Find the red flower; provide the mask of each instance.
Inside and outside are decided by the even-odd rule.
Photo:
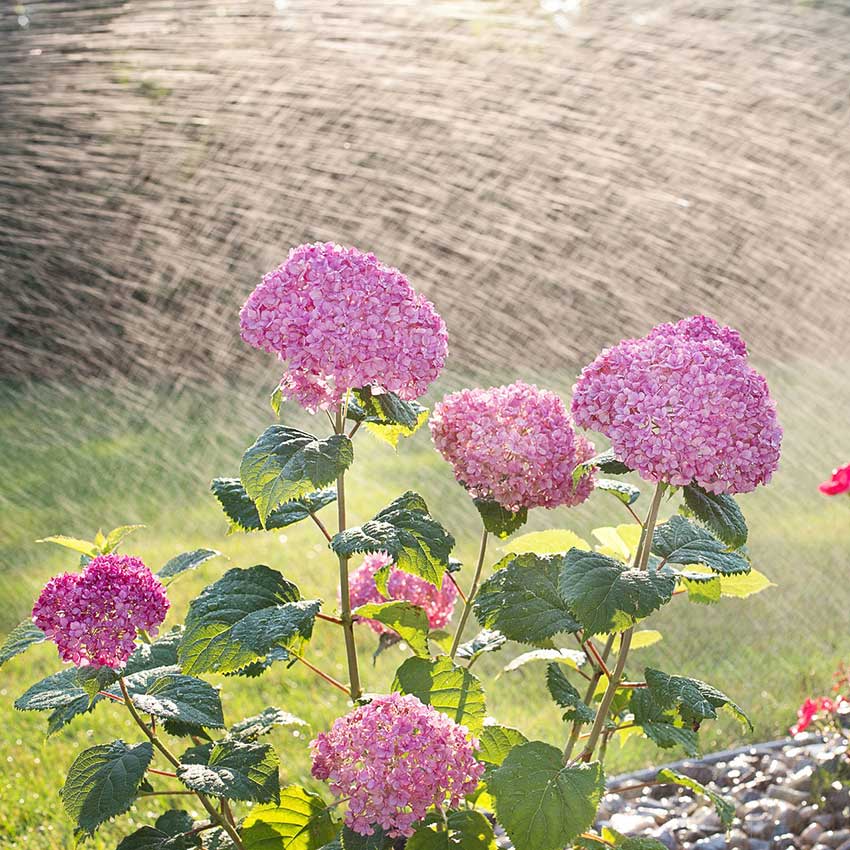
[[[850,464],[833,470],[831,479],[819,485],[819,490],[823,493],[830,496],[842,494],[850,492]]]
[[[799,734],[809,727],[815,718],[821,713],[834,714],[840,705],[845,701],[843,697],[839,696],[834,700],[828,697],[819,697],[815,699],[807,698],[797,712],[798,722],[789,729],[792,735]]]

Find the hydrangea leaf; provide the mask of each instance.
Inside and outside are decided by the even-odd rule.
[[[364,423],[367,429],[374,435],[396,448],[401,437],[411,437],[428,419],[428,409],[413,401],[405,401],[393,392],[373,393],[372,387],[365,387],[354,391],[349,401],[347,418]]]
[[[275,726],[302,726],[307,725],[304,720],[294,715],[275,707],[267,707],[257,715],[246,718],[230,726],[227,738],[245,741],[253,741],[263,735],[270,733]]]
[[[502,539],[506,538],[524,525],[528,518],[528,510],[524,507],[515,512],[511,511],[492,500],[474,499],[474,503],[480,515],[486,531]]]
[[[279,384],[272,392],[270,395],[269,400],[270,405],[276,417],[280,418],[280,412],[284,402],[283,392]]]
[[[70,767],[61,795],[66,810],[77,826],[77,833],[91,835],[105,821],[128,810],[137,796],[138,788],[153,757],[153,747],[149,741],[129,746],[119,739],[109,744],[96,745],[80,753]]]
[[[333,435],[323,440],[300,430],[280,425],[274,425],[269,427],[245,453],[240,466],[240,479],[249,497],[255,504],[263,527],[273,509],[282,504],[304,496],[314,489],[324,487],[332,482],[353,463],[353,449],[351,441],[345,435]]]
[[[156,821],[154,827],[144,826],[127,836],[121,841],[116,850],[191,850],[202,846],[200,834],[191,833],[194,823],[192,818],[187,812],[180,810],[171,810],[160,816]]]
[[[622,524],[615,527],[600,527],[592,530],[592,535],[598,540],[600,545],[596,547],[597,551],[624,562],[630,562],[638,546],[641,533],[641,526],[635,522],[630,524]]]
[[[221,579],[209,586],[190,604],[178,656],[185,673],[219,672],[223,673],[234,672],[264,658],[275,647],[290,647],[310,638],[314,620],[320,604],[317,600],[301,601],[298,589],[278,572],[262,564],[247,569],[237,568],[229,570]]]
[[[666,573],[633,569],[600,553],[572,550],[565,556],[560,576],[560,591],[574,615],[590,635],[624,630],[671,600],[676,584],[675,577]]]
[[[319,850],[333,840],[338,830],[332,819],[330,810],[319,796],[297,785],[290,785],[280,791],[279,805],[254,807],[242,823],[241,836],[246,850]]]
[[[189,788],[209,795],[237,800],[265,803],[272,801],[279,802],[279,781],[278,772],[279,760],[271,745],[231,740],[224,740],[209,747],[197,747],[192,750],[208,754],[205,759],[192,759],[190,763],[183,762],[177,769],[178,778]]]
[[[638,689],[633,691],[629,701],[629,709],[633,715],[636,726],[640,727],[644,734],[663,750],[681,746],[687,755],[693,757],[698,754],[698,737],[694,728],[684,728],[681,716],[675,708],[663,707],[657,702],[649,689]]]
[[[415,696],[423,703],[431,706],[447,715],[456,722],[465,726],[474,734],[481,733],[486,712],[484,692],[479,680],[469,670],[454,665],[449,658],[443,657],[433,660],[413,657],[406,660],[398,669],[391,690]]]
[[[576,846],[585,850],[609,850],[613,847],[617,850],[667,850],[666,845],[657,839],[643,836],[639,837],[624,835],[608,827],[604,827],[600,836],[586,835],[577,842]]]
[[[630,645],[630,651],[633,651],[651,646],[663,639],[661,632],[656,630],[647,629],[643,630],[634,630]],[[614,653],[618,653],[621,645],[621,637],[619,634],[615,636],[615,640],[612,648]]]
[[[111,553],[117,549],[126,537],[146,527],[144,524],[131,524],[117,527],[108,532],[101,546],[101,551],[105,554]]]
[[[721,586],[720,577],[714,574],[710,574],[704,577],[695,578],[692,576],[700,574],[685,573],[678,575],[683,587],[687,590],[689,601],[701,604],[713,604],[719,601],[721,597]]]
[[[497,850],[493,828],[488,819],[480,812],[472,810],[460,810],[447,813],[445,825],[441,819],[435,816],[420,824],[415,833],[407,841],[405,850]]]
[[[735,818],[735,805],[719,794],[693,779],[670,769],[666,768],[660,770],[657,775],[658,781],[673,783],[689,789],[708,798],[714,806],[723,826],[729,830]]]
[[[728,551],[725,545],[709,532],[693,524],[682,516],[674,516],[654,530],[652,545],[652,553],[664,559],[667,563],[684,565],[701,564],[720,574],[727,575],[746,573],[750,572],[750,564],[740,553]]]
[[[673,709],[677,710],[685,724],[698,726],[702,720],[717,718],[717,709],[723,708],[730,712],[742,725],[747,726],[752,731],[753,725],[743,710],[726,695],[712,686],[699,680],[685,677],[670,675],[656,669],[646,668],[645,673],[647,689],[655,702],[661,709]]]
[[[389,850],[392,846],[392,841],[386,835],[384,831],[381,827],[373,825],[374,833],[368,836],[357,833],[346,826],[343,826],[340,838],[340,842],[342,850]]]
[[[68,536],[64,535],[55,535],[35,541],[38,543],[48,542],[53,543],[80,553],[85,556],[94,557],[99,554],[99,548],[94,542]]]
[[[744,515],[733,496],[729,495],[710,493],[693,483],[683,488],[684,503],[688,512],[707,527],[731,549],[738,549],[746,543],[748,536],[748,529]]]
[[[563,708],[568,709],[563,716],[563,720],[568,721],[577,720],[582,723],[592,723],[595,717],[594,711],[585,704],[576,688],[570,683],[563,671],[561,666],[556,663],[549,663],[547,667],[546,680],[549,692],[556,704]]]
[[[476,755],[477,759],[489,765],[500,766],[512,749],[528,741],[524,734],[514,728],[497,725],[485,725],[479,737],[479,749]]]
[[[387,552],[393,559],[395,568],[419,576],[439,588],[449,564],[449,557],[455,543],[454,539],[437,521],[432,518],[422,497],[412,491],[408,491],[376,515],[374,519],[361,526],[353,527],[335,535],[331,542],[331,547],[338,555],[349,556],[359,553]],[[386,595],[386,583],[389,573],[389,569],[376,573],[376,583],[380,591]]]
[[[496,572],[482,584],[474,602],[474,612],[482,627],[498,630],[509,639],[527,643],[538,643],[562,632],[571,633],[577,631],[581,626],[572,615],[565,600],[559,591],[559,576],[564,558],[555,556],[524,555],[509,555],[496,565]]]
[[[582,464],[577,465],[573,472],[573,484],[577,483],[582,477],[595,470],[602,472],[608,475],[618,475],[627,474],[633,470],[621,461],[617,459],[613,449],[608,449]]]
[[[457,649],[456,656],[467,660],[470,664],[483,653],[496,651],[502,648],[508,639],[500,632],[495,630],[484,629],[473,638],[459,645]]]
[[[531,532],[512,539],[499,548],[508,553],[521,554],[529,553],[538,555],[563,554],[573,548],[590,550],[591,546],[574,532],[566,529],[554,529],[546,531]]]
[[[25,620],[12,629],[0,647],[0,667],[12,658],[23,653],[32,646],[42,642],[46,639],[44,632],[33,624],[32,620]]]
[[[161,668],[135,674],[125,680],[133,703],[141,712],[166,720],[174,720],[195,726],[211,728],[224,728],[224,723],[220,698],[218,690],[203,680],[165,668]]]
[[[257,507],[248,495],[240,480],[236,478],[215,478],[211,484],[211,489],[228,519],[230,525],[228,533],[247,532],[279,529],[303,520],[336,500],[336,490],[334,486],[311,492],[277,507],[271,511],[265,522],[265,526],[261,523]]]
[[[599,802],[604,791],[604,774],[599,762],[563,766],[563,754],[559,748],[542,742],[532,741],[513,748],[502,764],[491,773],[487,781],[488,789],[495,799],[497,819],[509,836],[516,850],[560,850],[593,824]]]
[[[216,550],[201,548],[180,554],[171,559],[160,569],[156,575],[161,579],[172,579],[178,575],[186,571],[195,569],[210,559],[220,556],[222,553]]]
[[[718,575],[702,565],[690,565],[687,569],[678,574],[684,585],[690,589],[689,583],[699,582],[708,583],[715,582],[719,587],[721,596],[743,599],[777,585],[761,572],[752,568],[748,573],[729,575]]]
[[[375,620],[389,627],[403,639],[418,656],[429,658],[428,637],[429,625],[428,616],[424,609],[404,600],[395,600],[382,603],[371,603],[360,606],[354,612],[357,616],[367,619]]]
[[[595,488],[602,491],[610,493],[626,505],[631,505],[635,503],[640,496],[641,492],[639,488],[628,483],[609,479],[597,479],[595,483]]]
[[[20,697],[14,703],[15,708],[22,711],[51,711],[48,720],[48,736],[57,732],[77,716],[89,712],[103,698],[98,696],[91,698],[80,682],[77,668],[69,667],[47,677],[34,684]]]
[[[510,672],[519,668],[528,663],[538,661],[557,662],[577,670],[588,661],[584,652],[565,648],[543,648],[524,653],[518,656],[505,666],[503,672]]]

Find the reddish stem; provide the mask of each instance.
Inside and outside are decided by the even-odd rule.
[[[343,684],[329,675],[325,673],[302,657],[293,653],[291,653],[296,659],[302,663],[309,669],[315,673],[321,678],[350,697],[351,695],[349,689]]]
[[[152,768],[148,768],[148,772],[153,774],[162,776],[170,778],[177,778],[176,773],[164,771]]]
[[[467,603],[467,599],[466,595],[463,590],[458,583],[451,572],[447,572],[446,574],[454,585],[457,590],[459,595],[465,605]]]
[[[606,677],[610,680],[611,674],[604,660],[590,638],[583,645],[585,649],[589,649],[597,665]]]
[[[331,615],[327,615],[320,612],[316,614],[317,618],[336,624],[341,625],[343,621],[339,618],[335,617]]]
[[[332,539],[332,535],[328,531],[323,522],[319,519],[317,515],[311,511],[308,513],[329,543]]]
[[[110,693],[105,691],[98,691],[98,695],[108,698],[115,701],[123,703],[124,702],[123,698]]]

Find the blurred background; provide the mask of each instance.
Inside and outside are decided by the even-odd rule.
[[[85,537],[124,522],[148,525],[124,546],[156,568],[177,552],[200,546],[219,548],[236,565],[266,562],[333,604],[335,569],[314,529],[294,526],[285,533],[232,537],[207,487],[212,476],[236,474],[241,453],[273,419],[267,400],[280,375],[274,361],[239,342],[237,310],[259,279],[301,241],[332,240],[374,251],[432,299],[450,327],[451,363],[428,400],[465,385],[532,379],[568,398],[577,373],[602,347],[664,321],[703,311],[740,329],[775,395],[786,434],[781,469],[770,486],[740,500],[750,521],[752,561],[777,584],[753,599],[700,607],[678,600],[656,619],[665,640],[643,651],[640,661],[707,679],[744,705],[756,721],[755,739],[783,736],[803,695],[827,688],[832,668],[849,652],[850,502],[816,492],[833,466],[850,461],[850,281],[850,6],[842,0],[433,0],[49,0],[7,3],[0,10],[0,634],[25,618],[44,578],[76,564],[74,555],[33,541],[58,532]],[[55,797],[64,769],[87,738],[131,733],[106,705],[35,747],[44,717],[15,713],[10,704],[33,680],[58,668],[54,649],[41,647],[4,668],[0,682],[1,844],[38,849],[70,846],[70,827]],[[457,537],[460,557],[474,556],[477,516],[423,431],[394,451],[360,434],[352,487],[352,520],[363,520],[412,484]],[[343,707],[299,670],[275,669],[249,686],[228,681],[224,708],[234,714],[272,703],[308,717],[313,727],[275,733],[292,781],[308,781],[305,741]],[[490,683],[490,713],[532,735],[557,739],[564,734],[538,665],[503,674],[517,646],[479,662],[479,674]],[[580,509],[534,512],[528,530],[559,526],[580,532],[629,520],[617,503],[600,493]],[[226,567],[219,559],[176,586],[175,621],[190,597]],[[611,753],[615,770],[670,758],[650,745]],[[331,635],[318,628],[312,659],[331,671],[343,668]],[[366,676],[369,689],[385,687],[401,655],[383,654]],[[742,741],[740,729],[721,723],[703,735],[706,750]],[[326,426],[286,407],[283,420],[316,429]],[[115,834],[108,827],[90,846],[112,848]],[[371,665],[372,634],[364,631],[364,660]]]

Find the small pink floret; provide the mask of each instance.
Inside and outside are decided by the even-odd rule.
[[[242,339],[250,345],[278,355],[287,365],[280,387],[285,397],[295,399],[308,410],[338,405],[348,389],[375,385],[408,400],[417,399],[438,376],[447,356],[447,334],[445,324],[430,302],[415,292],[401,272],[380,262],[373,254],[329,243],[314,243],[292,248],[287,261],[265,276],[243,306],[240,315]]]
[[[469,739],[467,729],[413,696],[395,693],[379,697],[336,720],[328,732],[319,734],[311,744],[313,777],[328,782],[335,795],[349,798],[345,822],[352,830],[362,835],[372,835],[378,825],[392,837],[413,835],[415,823],[422,819],[430,808],[456,808],[466,796],[475,790],[485,767],[474,756],[478,741]]]
[[[387,585],[390,600],[404,600],[424,609],[427,615],[431,629],[443,629],[451,619],[457,596],[457,588],[449,578],[445,576],[440,588],[421,578],[395,568],[391,573]],[[394,563],[387,553],[373,553],[365,556],[361,565],[349,575],[349,587],[352,608],[371,603],[381,603],[389,600],[378,591],[375,580],[375,572]],[[378,634],[387,633],[394,634],[393,630],[376,620],[362,619]]]
[[[137,630],[142,629],[154,634],[165,618],[169,605],[164,586],[138,558],[110,553],[93,558],[80,573],[65,573],[51,578],[43,589],[32,611],[33,622],[57,645],[61,659],[79,666],[122,668],[134,650]]]
[[[474,497],[494,501],[509,510],[515,511],[521,508],[573,506],[585,500],[593,488],[592,476],[586,474],[574,485],[572,476],[576,467],[594,455],[594,445],[575,432],[568,412],[563,402],[555,393],[519,381],[509,385],[485,389],[465,389],[448,395],[435,406],[429,423],[435,445],[444,458],[452,464],[456,478]]]
[[[673,324],[661,324],[642,339],[628,339],[603,352],[583,370],[573,390],[572,413],[577,424],[608,436],[617,457],[649,481],[685,485],[695,482],[712,493],[742,493],[768,482],[778,465],[782,432],[765,379],[746,360],[746,347],[739,334],[707,317],[698,315]]]

